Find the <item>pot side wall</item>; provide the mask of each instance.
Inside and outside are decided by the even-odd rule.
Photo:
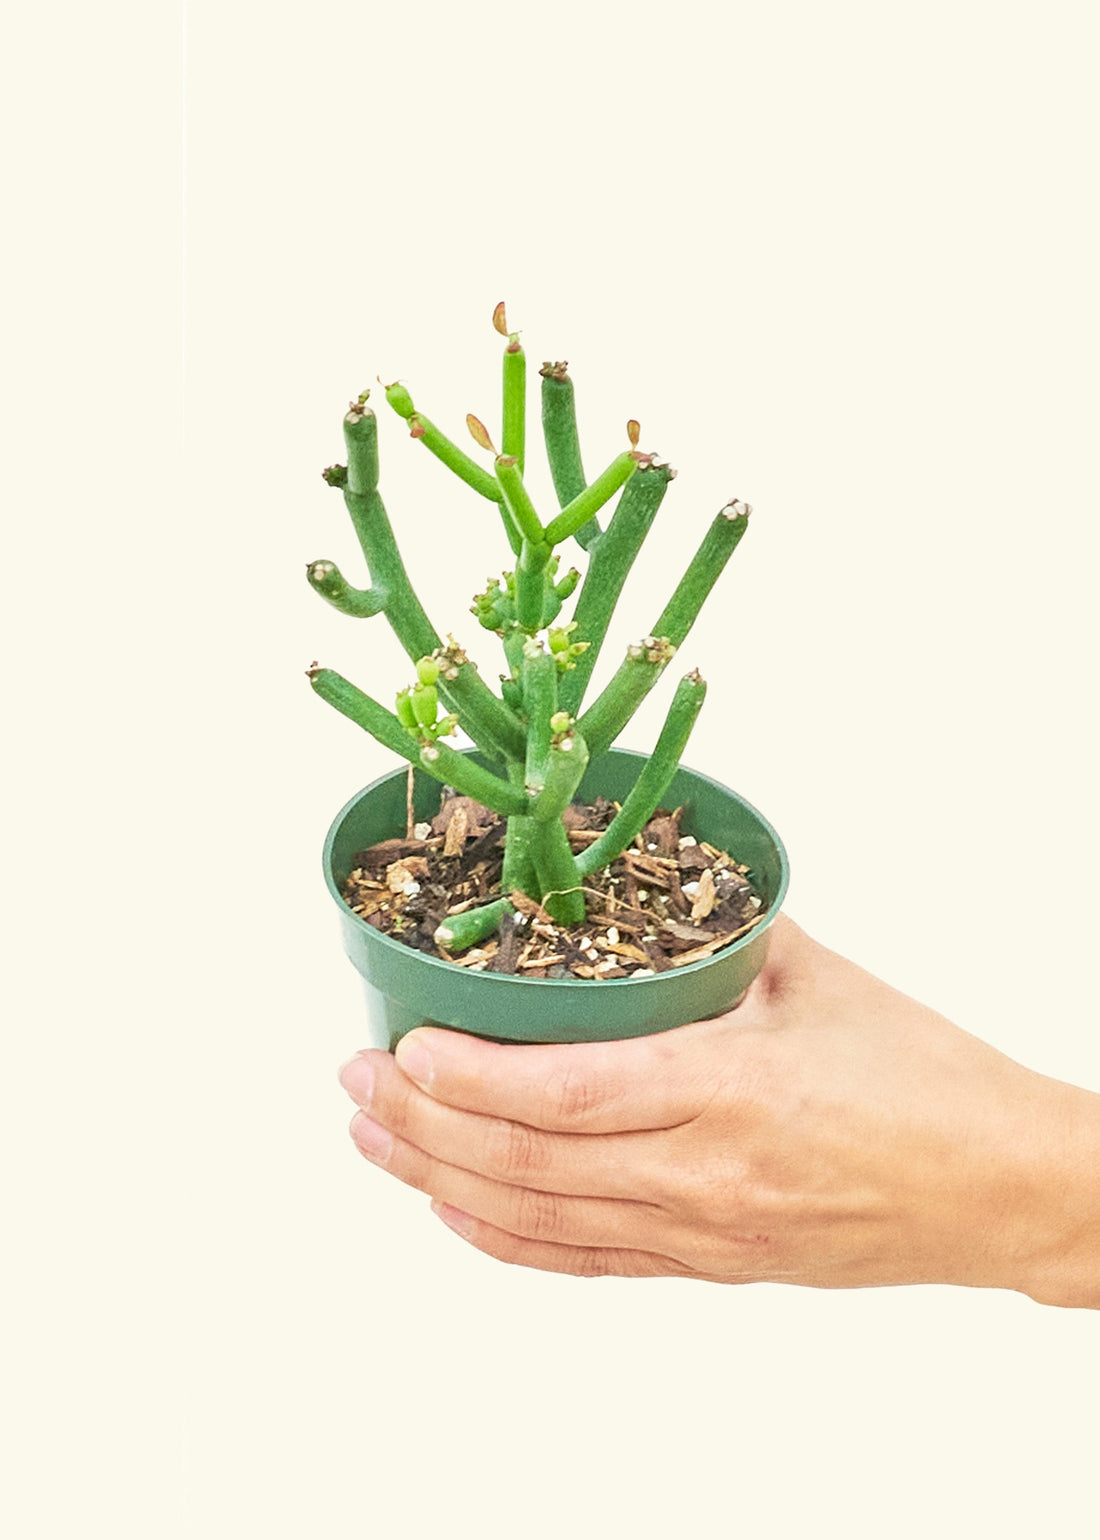
[[[325,880],[339,907],[343,948],[362,978],[366,994],[371,1045],[392,1049],[404,1033],[421,1024],[446,1026],[506,1042],[580,1042],[641,1036],[721,1014],[736,1004],[764,963],[770,926],[784,899],[789,877],[786,854],[777,834],[764,817],[729,789],[695,771],[680,767],[663,802],[667,807],[683,806],[682,830],[723,850],[750,869],[751,880],[768,905],[767,918],[740,940],[706,960],[648,978],[615,980],[535,980],[468,971],[415,951],[381,934],[349,909],[340,893],[359,851],[383,839],[405,834],[406,823],[406,771],[402,767],[362,790],[337,816],[325,844]],[[589,765],[576,798],[592,802],[598,795],[623,801],[647,756],[615,749]],[[414,807],[418,821],[429,821],[438,810],[441,787],[420,770],[415,772]]]

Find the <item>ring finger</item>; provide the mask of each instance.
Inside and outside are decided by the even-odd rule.
[[[622,1199],[586,1198],[556,1194],[493,1180],[438,1160],[411,1143],[392,1134],[359,1111],[351,1121],[350,1133],[363,1156],[410,1186],[513,1235],[563,1245],[654,1249],[661,1244],[662,1213],[654,1204]]]

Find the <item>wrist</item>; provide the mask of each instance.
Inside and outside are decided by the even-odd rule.
[[[1100,1309],[1100,1095],[1048,1079],[1049,1096],[1041,1128],[1035,1129],[1033,1212],[1030,1220],[1033,1237],[1017,1288],[1039,1303],[1067,1307]]]

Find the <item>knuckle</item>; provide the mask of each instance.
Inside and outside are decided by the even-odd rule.
[[[762,1222],[761,1203],[762,1190],[754,1162],[745,1156],[733,1160],[727,1156],[716,1160],[700,1162],[684,1178],[675,1207],[700,1233],[709,1234],[716,1229],[722,1234]]]
[[[561,1211],[559,1201],[554,1194],[540,1192],[532,1189],[520,1189],[517,1198],[517,1223],[521,1234],[530,1239],[558,1241],[561,1236]]]
[[[747,1034],[737,1045],[737,1052],[726,1064],[717,1099],[736,1112],[744,1122],[755,1124],[771,1117],[788,1103],[792,1079],[789,1069],[780,1062],[775,1043],[765,1035]]]
[[[587,1278],[606,1276],[612,1271],[607,1253],[603,1249],[595,1247],[583,1247],[575,1250],[571,1258],[570,1270],[575,1276]]]
[[[376,1071],[376,1080],[369,1110],[374,1117],[382,1117],[391,1131],[407,1136],[414,1132],[415,1116],[414,1089],[388,1072],[390,1066],[384,1064],[381,1069]]]
[[[552,1123],[563,1122],[568,1125],[584,1121],[605,1106],[607,1097],[603,1089],[579,1063],[567,1060],[548,1082],[545,1093],[544,1105],[548,1120]]]
[[[733,1187],[727,1216],[729,1238],[739,1244],[751,1241],[755,1243],[767,1238],[766,1233],[773,1229],[781,1217],[777,1209],[775,1189],[765,1171],[756,1160],[747,1163]]]
[[[491,1137],[489,1157],[492,1170],[506,1180],[538,1174],[546,1167],[544,1147],[535,1130],[522,1123],[500,1123]]]
[[[641,1252],[628,1252],[621,1255],[621,1261],[616,1270],[630,1277],[689,1276],[695,1271],[688,1265],[673,1257],[655,1253]]]

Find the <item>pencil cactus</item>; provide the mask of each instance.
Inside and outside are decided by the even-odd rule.
[[[499,450],[482,422],[471,414],[466,425],[491,467],[474,461],[419,410],[402,382],[383,387],[386,401],[421,443],[468,486],[497,507],[512,556],[512,565],[475,597],[470,610],[503,644],[506,669],[495,694],[453,637],[441,638],[415,595],[378,489],[378,424],[365,392],[350,405],[343,424],[348,464],[325,470],[325,481],[341,490],[370,572],[370,587],[354,588],[331,560],[314,561],[307,570],[312,587],[344,615],[386,617],[415,667],[390,710],[331,669],[313,665],[307,672],[315,692],[397,754],[507,819],[501,898],[448,918],[436,938],[448,950],[459,952],[492,934],[518,893],[535,900],[562,926],[585,919],[585,880],[617,859],[652,817],[673,778],[706,692],[695,670],[680,681],[653,753],[606,831],[575,856],[562,819],[590,760],[609,749],[677,652],[748,525],[750,507],[732,499],[715,517],[652,631],[630,647],[608,685],[585,707],[585,694],[624,583],[675,472],[654,455],[639,452],[639,423],[627,423],[628,445],[589,483],[582,468],[572,381],[565,363],[546,363],[541,370],[543,438],[559,509],[544,521],[526,487],[526,361],[518,334],[508,330],[503,303],[493,313],[494,326],[504,338],[502,427]],[[587,555],[587,571],[562,567],[560,546],[573,538]],[[481,763],[445,742],[459,727],[474,742]],[[605,528],[598,516],[617,493],[617,503]],[[563,619],[562,609],[579,587],[571,616]]]

